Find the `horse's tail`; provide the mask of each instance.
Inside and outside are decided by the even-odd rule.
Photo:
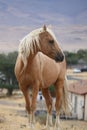
[[[62,103],[62,109],[64,113],[69,115],[70,114],[71,104],[70,106],[69,94],[67,84],[67,77],[65,76],[64,86],[63,90]]]

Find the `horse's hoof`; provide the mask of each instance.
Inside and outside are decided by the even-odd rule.
[[[28,127],[30,130],[34,130],[35,128],[34,124],[29,124]]]

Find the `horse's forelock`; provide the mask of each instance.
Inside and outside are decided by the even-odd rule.
[[[52,30],[51,31],[48,27],[47,29],[48,33],[56,40],[54,41],[57,41],[56,37]]]

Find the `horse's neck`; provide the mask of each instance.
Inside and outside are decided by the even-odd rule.
[[[29,66],[30,65],[32,65],[32,63],[35,57],[39,50],[37,49],[33,52],[35,53],[30,53],[29,57],[27,58]]]
[[[30,68],[31,68],[33,61],[34,60],[36,55],[40,50],[37,45],[36,47],[35,45],[35,49],[34,47],[32,52],[31,50],[29,57],[28,55],[27,59],[27,67]]]
[[[36,54],[30,54],[28,58],[27,59],[29,64],[31,65]]]

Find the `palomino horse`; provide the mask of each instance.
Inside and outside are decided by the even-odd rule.
[[[39,89],[41,89],[46,102],[47,108],[48,109],[46,125],[47,129],[51,126],[53,125],[52,122],[52,99],[49,92],[49,89],[48,89],[50,85],[54,84],[56,92],[56,101],[55,105],[56,113],[56,120],[54,128],[56,130],[58,130],[59,126],[59,116],[61,104],[64,104],[65,109],[66,107],[66,90],[64,86],[65,77],[66,69],[66,64],[64,55],[62,51],[59,46],[55,36],[52,31],[45,26],[43,28],[37,29],[33,31],[23,38],[19,46],[19,52],[16,63],[15,68],[15,74],[17,79],[19,83],[19,86],[24,95],[26,103],[26,108],[28,112],[29,118],[29,124],[31,127],[34,126],[34,114],[36,106],[36,102],[37,96]],[[32,99],[30,102],[29,91],[29,87],[32,87]]]

